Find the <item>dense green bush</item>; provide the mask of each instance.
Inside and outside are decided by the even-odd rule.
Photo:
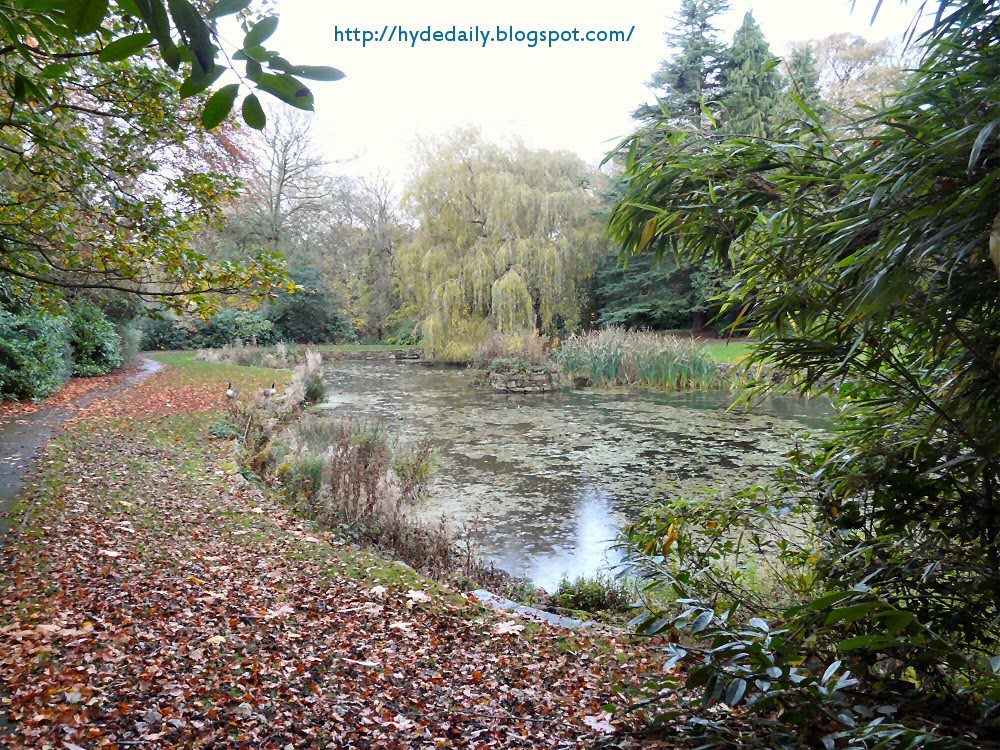
[[[614,613],[626,612],[632,608],[632,597],[626,584],[612,576],[600,573],[590,577],[582,576],[572,580],[566,577],[561,579],[556,591],[550,597],[549,604],[558,608],[595,613],[609,612]]]
[[[759,737],[744,732],[728,746],[856,748],[991,747],[1000,733],[1000,484],[1000,222],[997,198],[1000,166],[1000,1],[943,0],[924,35],[921,56],[898,95],[862,123],[877,138],[851,139],[828,129],[809,107],[787,140],[704,133],[664,122],[634,136],[624,178],[628,191],[611,216],[612,238],[631,252],[677,253],[685,258],[736,259],[736,276],[727,305],[751,328],[756,343],[747,362],[794,375],[802,392],[830,392],[837,410],[833,429],[816,454],[791,462],[801,479],[766,502],[708,509],[675,505],[634,541],[632,560],[647,589],[673,592],[671,606],[654,606],[637,622],[647,634],[669,633],[675,658],[686,668],[674,679],[700,691],[699,705],[670,703],[662,718],[684,715],[719,734],[718,713],[693,713],[719,702],[747,707]],[[779,556],[783,568],[810,586],[791,607],[773,596],[760,603],[739,591],[730,605],[702,572],[752,559],[766,537],[755,519],[794,513],[809,521],[816,552],[803,558]],[[670,685],[650,684],[658,696]],[[779,540],[797,539],[785,528]]]
[[[316,270],[309,267],[299,267],[292,270],[292,277],[298,286],[293,293],[281,292],[268,310],[268,317],[273,322],[278,338],[286,342],[305,344],[328,343],[350,343],[357,340],[350,323],[342,312],[343,302],[324,282]]]
[[[355,341],[349,324],[336,306],[336,300],[329,295],[319,292],[301,290],[291,294],[284,294],[267,310],[246,311],[228,308],[221,311],[207,321],[197,317],[179,317],[168,315],[147,320],[142,326],[142,346],[148,350],[175,350],[210,349],[243,344],[270,346],[279,342],[302,343],[342,343]]]
[[[207,321],[197,317],[177,317],[169,315],[146,321],[142,327],[142,347],[148,350],[179,350],[219,348],[228,345],[255,343],[264,347],[278,342],[280,336],[273,323],[262,311],[246,311],[229,308],[221,311]]]
[[[102,310],[92,305],[82,304],[76,306],[71,310],[68,334],[73,364],[73,372],[74,376],[89,377],[106,374],[122,364],[122,356],[121,339],[114,324],[106,317]]]
[[[0,400],[42,399],[52,394],[70,376],[71,368],[66,319],[61,317],[45,317],[30,313],[17,315],[0,309]]]

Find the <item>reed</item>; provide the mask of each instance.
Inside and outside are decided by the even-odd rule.
[[[636,386],[667,390],[680,390],[722,388],[729,385],[729,370],[716,361],[695,341],[671,335],[610,327],[578,335],[572,335],[561,344],[555,355],[555,361],[569,378],[584,377],[597,386]]]

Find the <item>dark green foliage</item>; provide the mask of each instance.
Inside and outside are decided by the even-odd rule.
[[[148,320],[142,326],[142,347],[148,350],[181,350],[207,348],[215,348],[242,343],[266,346],[276,343],[279,339],[273,324],[262,311],[246,311],[227,308],[206,321],[196,317],[179,318],[168,314],[162,317]]]
[[[780,79],[766,39],[753,17],[752,13],[748,11],[741,26],[735,33],[732,46],[725,52],[724,83],[720,96],[723,107],[721,128],[729,133],[759,136],[766,136],[769,132],[772,118],[780,89]]]
[[[74,376],[91,377],[106,374],[121,366],[123,359],[122,354],[121,339],[115,326],[97,306],[86,304],[77,304],[70,311],[69,337]]]
[[[420,339],[420,332],[419,327],[416,321],[410,318],[404,318],[393,326],[386,337],[384,343],[392,345],[409,346],[413,346],[419,343]]]
[[[717,30],[713,25],[714,19],[729,9],[727,0],[684,0],[675,18],[675,30],[666,34],[670,47],[676,50],[676,54],[664,62],[648,84],[656,91],[660,106],[642,106],[633,114],[637,118],[666,119],[699,127],[703,120],[702,106],[704,102],[713,100],[719,90],[725,48],[717,39]]]
[[[549,603],[558,608],[596,613],[607,612],[618,613],[628,611],[632,605],[632,600],[627,587],[624,583],[608,575],[597,574],[591,577],[581,577],[571,580],[565,577],[560,580],[557,590],[550,596]]]
[[[680,268],[672,257],[655,258],[651,255],[644,255],[621,262],[616,252],[608,257],[598,271],[595,296],[599,325],[604,326],[622,326],[628,328],[663,330],[690,328],[699,320],[714,316],[718,306],[708,297],[718,292],[705,282],[713,272],[702,263],[697,266]]]
[[[304,403],[309,404],[319,403],[325,395],[326,391],[326,385],[323,379],[321,372],[311,372],[303,379],[304,393]]]
[[[304,344],[327,343],[349,343],[356,340],[350,324],[343,313],[343,303],[312,267],[300,266],[291,270],[291,275],[296,285],[294,293],[282,292],[268,310],[268,318],[273,322],[277,338],[286,342]]]
[[[782,143],[760,138],[695,135],[664,126],[635,135],[637,143],[657,146],[637,150],[625,173],[626,195],[610,219],[614,237],[631,252],[656,251],[736,262],[737,275],[729,303],[754,329],[753,364],[770,364],[797,377],[803,391],[831,393],[839,408],[836,431],[817,454],[794,462],[809,479],[790,498],[809,509],[819,544],[809,563],[815,593],[798,606],[725,611],[689,585],[691,571],[665,564],[658,544],[636,553],[652,580],[668,581],[689,593],[686,610],[646,621],[651,631],[678,627],[707,640],[677,651],[691,666],[687,685],[702,688],[706,705],[725,699],[783,711],[781,747],[825,743],[827,747],[981,747],[996,735],[1000,680],[1000,379],[995,357],[1000,348],[1000,204],[1000,2],[981,2],[944,2],[925,40],[922,61],[896,100],[865,125],[877,138],[837,141],[806,111],[807,134]],[[920,712],[944,712],[956,723],[942,724]],[[891,719],[878,716],[881,705],[891,708]],[[821,715],[835,723],[819,730]]]
[[[269,346],[280,341],[292,343],[348,343],[354,341],[354,334],[342,311],[342,302],[313,268],[301,265],[291,271],[296,287],[293,293],[282,291],[274,302],[265,309],[249,311],[225,308],[207,320],[194,316],[182,318],[167,314],[159,318],[147,320],[143,326],[143,347],[154,350],[172,350],[218,348],[226,345],[247,344]]]
[[[51,317],[28,313],[15,314],[0,308],[0,400],[40,400],[54,393],[68,378],[72,369],[67,331],[68,323],[64,317]]]
[[[819,68],[815,53],[810,45],[801,45],[794,48],[784,62],[785,76],[783,83],[784,87],[773,113],[772,131],[780,132],[793,123],[801,123],[808,120],[808,115],[793,98],[796,97],[811,110],[821,116],[825,111],[819,84],[820,78]]]

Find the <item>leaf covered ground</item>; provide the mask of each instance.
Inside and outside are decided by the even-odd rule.
[[[658,667],[652,653],[604,634],[575,634],[489,612],[411,571],[322,535],[236,471],[231,441],[211,437],[225,405],[224,389],[231,379],[245,394],[272,381],[274,372],[185,363],[163,370],[123,394],[88,407],[50,447],[18,512],[25,518],[0,564],[0,677],[5,685],[2,699],[13,728],[5,740],[12,748],[239,747],[581,747],[616,730],[603,706]]]

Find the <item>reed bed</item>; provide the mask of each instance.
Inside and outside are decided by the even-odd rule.
[[[594,386],[635,386],[667,390],[682,390],[724,388],[730,385],[730,369],[715,360],[695,341],[669,335],[612,327],[569,337],[558,348],[554,358],[565,375],[571,378],[585,378]]]

